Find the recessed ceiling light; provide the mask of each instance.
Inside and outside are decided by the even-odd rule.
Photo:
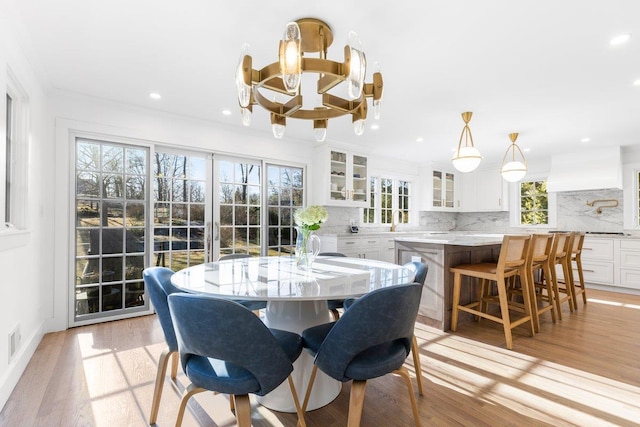
[[[582,142],[587,142],[591,141],[591,138],[583,138],[579,141]]]
[[[231,111],[227,109],[223,109],[222,112],[223,115],[225,116],[229,116],[233,113]]]
[[[153,92],[149,94],[149,97],[155,100],[157,100],[161,99],[161,95],[158,93]]]
[[[640,79],[638,79],[634,81],[633,84],[635,86],[640,86]]]
[[[531,148],[523,148],[523,151],[526,152],[530,152],[531,150]]]
[[[615,46],[623,44],[627,42],[628,42],[631,37],[631,33],[623,33],[625,34],[621,34],[614,37],[610,40],[610,45]]]
[[[370,129],[373,130],[378,130],[379,128],[379,124],[375,123],[371,125]]]
[[[417,137],[419,138],[416,138],[416,142],[422,142],[425,140],[421,137]]]

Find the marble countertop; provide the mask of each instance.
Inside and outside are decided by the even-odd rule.
[[[475,246],[491,244],[498,244],[502,242],[502,238],[506,234],[514,235],[519,234],[530,234],[536,231],[527,230],[520,232],[496,233],[473,231],[418,231],[374,232],[348,233],[328,233],[324,235],[332,235],[343,238],[354,237],[381,236],[395,236],[395,241],[410,241],[428,243],[469,246]],[[623,235],[601,234],[587,234],[587,238],[609,239],[613,238],[618,239],[640,239],[640,235],[626,233]],[[547,232],[540,230],[541,234]]]
[[[501,244],[503,240],[504,234],[478,233],[443,233],[439,234],[416,236],[397,237],[394,241],[401,242],[426,243],[459,246],[480,246]]]

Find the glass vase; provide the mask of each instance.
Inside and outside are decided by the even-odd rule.
[[[320,250],[320,240],[314,231],[302,228],[303,227],[296,227],[297,232],[296,245],[295,249],[297,268],[304,270],[310,270],[314,261]]]

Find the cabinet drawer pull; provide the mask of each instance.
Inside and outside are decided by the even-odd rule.
[[[351,245],[355,244],[355,242],[343,242],[347,245]]]
[[[586,272],[595,273],[595,270],[587,269],[583,269],[583,272]]]

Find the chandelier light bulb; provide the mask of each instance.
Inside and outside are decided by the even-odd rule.
[[[248,108],[241,108],[242,123],[245,127],[249,127],[251,123],[251,117],[252,113],[250,109]]]
[[[245,108],[248,107],[251,99],[251,92],[252,88],[251,85],[247,85],[244,79],[244,62],[245,58],[248,54],[249,46],[246,42],[241,48],[241,52],[239,61],[236,70],[236,74],[235,79],[237,88],[238,100],[241,108]]]
[[[286,25],[284,36],[280,46],[280,69],[285,88],[288,92],[292,93],[297,91],[301,80],[301,63],[302,59],[301,50],[301,39],[300,28],[296,22],[291,22]]]
[[[365,128],[365,120],[363,119],[359,119],[353,122],[354,128],[354,132],[357,136],[361,136],[364,132]]]
[[[285,126],[280,124],[276,123],[272,124],[272,130],[273,136],[277,139],[281,139],[284,135],[286,127]]]

